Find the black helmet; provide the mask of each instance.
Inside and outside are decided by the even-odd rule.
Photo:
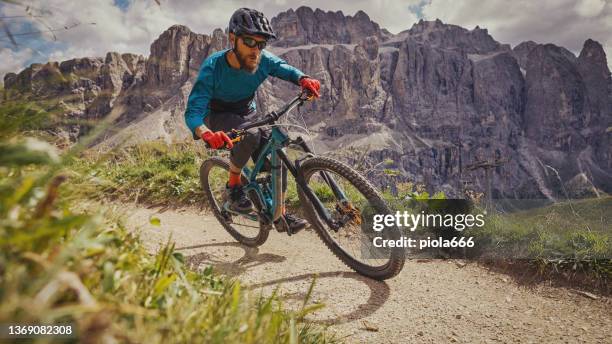
[[[229,24],[229,32],[238,35],[244,34],[261,35],[268,39],[273,38],[277,38],[268,20],[263,13],[253,9],[245,8],[241,8],[236,10],[231,17]]]

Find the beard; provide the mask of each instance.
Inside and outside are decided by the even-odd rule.
[[[257,71],[259,64],[261,56],[262,55],[256,56],[258,55],[248,55],[244,54],[244,55],[235,49],[234,52],[237,59],[240,64],[241,68],[251,74],[253,74]],[[253,64],[249,64],[250,62],[254,60],[255,58],[255,63]]]

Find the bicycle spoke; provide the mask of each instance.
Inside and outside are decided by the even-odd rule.
[[[224,206],[228,201],[226,192],[227,170],[218,165],[210,169],[208,176],[208,185],[214,200],[214,205],[228,220],[225,222],[235,231],[246,238],[253,238],[257,237],[261,229],[259,221],[254,221],[246,216],[235,214],[224,210]]]
[[[380,266],[386,264],[390,257],[382,255],[374,250],[371,244],[372,237],[362,228],[363,215],[372,212],[373,207],[365,196],[348,180],[344,177],[336,173],[329,171],[325,171],[327,175],[333,179],[343,192],[346,198],[345,200],[341,200],[333,191],[323,176],[315,171],[308,180],[308,184],[315,193],[334,220],[341,221],[350,218],[340,229],[336,231],[325,226],[328,234],[335,243],[343,250],[354,259],[363,264],[371,266]]]

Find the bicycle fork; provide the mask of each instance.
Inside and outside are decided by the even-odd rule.
[[[296,182],[308,199],[313,205],[318,214],[332,230],[338,230],[343,224],[334,220],[328,211],[302,177],[298,172],[299,166],[299,159],[294,166],[284,152],[279,150],[277,153],[279,157],[287,167],[287,168],[295,178]],[[343,205],[349,203],[344,193],[332,177],[328,175],[325,171],[320,171],[319,173],[323,179],[330,187],[335,196],[338,198]],[[311,149],[301,137],[299,137],[291,143],[299,145],[306,153],[313,153]]]
[[[334,179],[330,176],[324,171],[319,172],[319,174],[325,181],[330,187],[335,196],[343,202],[345,202],[348,200],[341,188],[337,184]],[[300,135],[292,143],[297,145],[301,147],[306,153],[312,154],[314,153],[308,145]]]

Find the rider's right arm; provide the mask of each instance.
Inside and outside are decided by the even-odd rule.
[[[203,133],[210,130],[203,124],[199,126],[194,130],[195,136],[197,136],[197,138],[201,138]]]
[[[208,114],[208,108],[209,102],[212,97],[214,81],[213,73],[214,71],[214,65],[207,59],[203,64],[195,83],[189,96],[185,113],[185,120],[186,124],[194,136],[194,139],[200,139],[200,134],[207,130],[204,124],[204,119]],[[201,129],[203,126],[204,130]]]

